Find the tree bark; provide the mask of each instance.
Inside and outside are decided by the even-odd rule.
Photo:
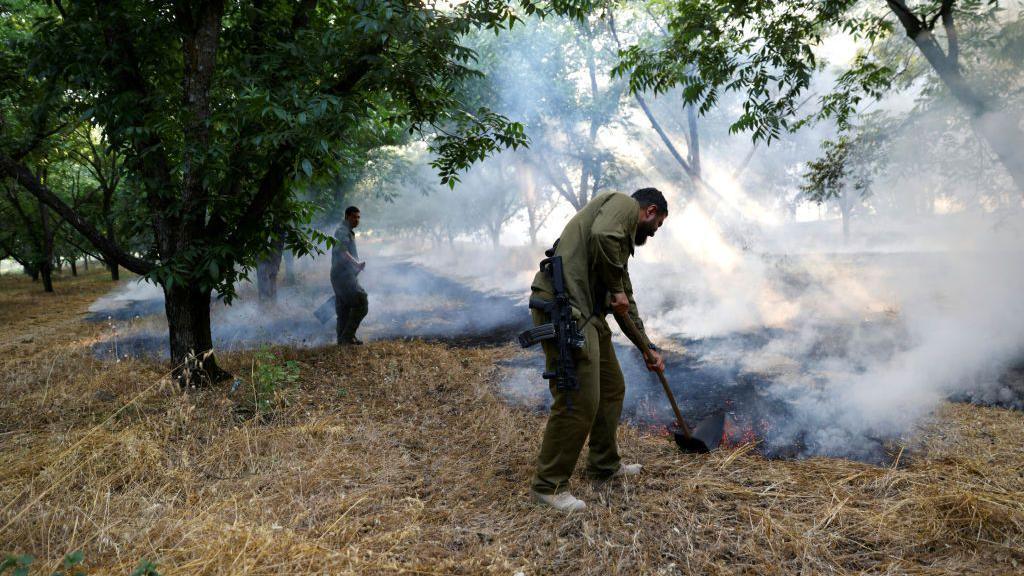
[[[50,293],[54,293],[52,278],[52,266],[50,262],[45,260],[40,263],[39,271],[43,284],[44,292]]]
[[[107,186],[104,190],[102,201],[102,213],[107,239],[113,244],[117,244],[115,221],[112,212],[113,195],[115,190],[113,186]],[[107,262],[108,267],[112,281],[119,281],[119,266],[115,259],[110,258]]]
[[[43,281],[44,291],[51,293],[54,291],[52,281],[53,255],[53,232],[49,216],[49,212],[41,200],[38,202],[40,217],[42,240],[41,269]]]
[[[210,317],[210,299],[211,291],[184,284],[175,284],[170,288],[164,287],[165,301],[165,310],[169,331],[170,353],[175,376],[181,386],[203,386],[221,381],[229,377],[217,364],[213,351]]]
[[[73,277],[77,277],[78,275],[77,267],[76,262],[76,258],[73,257],[69,259],[69,263],[71,271]]]
[[[257,281],[258,299],[260,303],[271,305],[276,303],[277,299],[277,279],[283,254],[283,246],[284,240],[282,236],[273,242],[273,249],[263,258],[257,264]]]

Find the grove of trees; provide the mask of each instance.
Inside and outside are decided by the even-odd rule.
[[[984,210],[1019,208],[1024,185],[1023,97],[1024,23],[1019,12],[986,0],[729,2],[725,0],[552,1],[486,0],[438,4],[407,0],[224,2],[42,2],[0,2],[0,257],[15,259],[51,291],[53,267],[88,256],[107,265],[114,280],[122,267],[163,287],[172,365],[200,383],[225,377],[211,352],[210,297],[232,300],[237,282],[255,272],[262,297],[272,301],[280,264],[330,245],[328,225],[346,204],[371,200],[393,206],[383,224],[393,233],[425,237],[440,245],[474,234],[497,246],[508,223],[521,218],[533,243],[556,206],[576,210],[600,192],[661,180],[714,202],[709,172],[728,175],[762,202],[789,209],[801,202],[819,202],[837,211],[849,236],[851,216],[887,207],[927,212],[939,194]],[[857,46],[851,61],[828,67],[818,49],[837,35]],[[930,196],[894,193],[899,187],[879,184],[900,179],[935,182]],[[901,109],[871,110],[877,99],[906,95],[913,103]]]

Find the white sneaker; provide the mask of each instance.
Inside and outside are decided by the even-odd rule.
[[[632,464],[624,464],[610,477],[614,478],[638,476],[641,472],[642,468],[641,464],[636,463]]]
[[[576,498],[567,492],[563,492],[551,495],[542,494],[535,491],[531,490],[534,500],[563,512],[567,512],[580,511],[586,509],[586,504],[582,501]]]

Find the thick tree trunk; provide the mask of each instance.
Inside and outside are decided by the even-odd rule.
[[[169,332],[171,362],[175,376],[181,386],[203,386],[221,381],[231,376],[218,367],[213,351],[210,317],[210,290],[203,290],[187,285],[175,285],[171,288],[164,287],[165,301],[165,309]]]
[[[113,281],[119,281],[119,267],[116,261],[111,261],[108,265],[112,282]]]
[[[38,267],[34,267],[26,271],[30,275],[33,282],[38,282],[40,279],[40,270]]]
[[[86,272],[90,271],[89,270],[89,258],[90,257],[86,256],[83,259],[83,270]]]
[[[77,277],[78,275],[77,267],[76,263],[76,259],[72,258],[69,261],[71,272],[73,277]]]
[[[206,243],[206,216],[209,205],[209,192],[204,181],[205,165],[210,129],[210,93],[214,75],[223,2],[201,2],[197,11],[185,4],[176,4],[175,17],[183,30],[182,52],[184,72],[183,85],[183,104],[187,111],[183,137],[185,150],[180,167],[181,175],[180,196],[174,200],[181,205],[177,210],[170,210],[169,199],[173,196],[154,186],[154,230],[161,257],[172,260]],[[166,316],[168,324],[171,361],[176,378],[181,385],[200,386],[216,383],[231,376],[219,368],[213,354],[210,317],[210,288],[201,288],[197,278],[187,278],[170,286],[164,286]],[[169,185],[167,168],[153,163],[154,175],[163,185]]]
[[[47,260],[40,261],[39,270],[43,285],[44,292],[53,293],[54,291],[52,279],[52,266],[51,262]]]

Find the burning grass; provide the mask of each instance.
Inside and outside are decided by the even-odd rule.
[[[162,574],[279,573],[635,573],[749,574],[758,573],[1012,573],[1024,560],[1024,417],[1020,412],[949,403],[914,438],[915,457],[909,465],[891,469],[837,459],[765,460],[748,445],[704,457],[680,454],[666,438],[623,429],[622,453],[647,465],[639,480],[599,485],[576,479],[572,491],[592,505],[585,513],[565,516],[531,505],[524,494],[544,417],[503,403],[495,392],[495,360],[513,354],[510,348],[465,350],[421,342],[380,342],[357,348],[273,349],[281,359],[299,363],[300,381],[282,391],[283,402],[269,419],[239,418],[240,396],[226,387],[182,393],[170,384],[160,363],[133,359],[107,364],[94,358],[88,347],[106,328],[80,320],[89,302],[109,286],[96,276],[58,285],[58,296],[36,294],[37,287],[17,277],[0,277],[0,318],[5,324],[0,363],[0,539],[6,552],[33,553],[39,573],[49,573],[67,552],[82,548],[91,573],[128,573],[142,558],[158,561]],[[244,380],[250,377],[253,353],[232,352],[222,362]]]

